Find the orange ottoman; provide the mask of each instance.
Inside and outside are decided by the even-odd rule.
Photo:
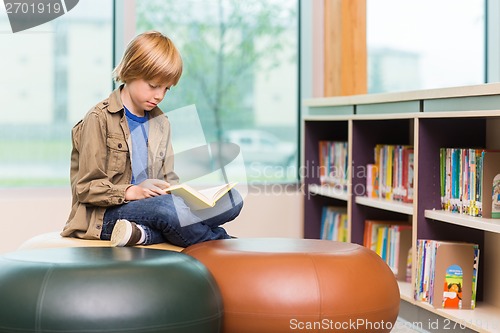
[[[316,332],[332,331],[341,332],[390,332],[396,320],[399,310],[400,297],[397,282],[391,270],[377,254],[366,248],[355,244],[321,240],[262,238],[264,239],[232,239],[211,241],[197,244],[186,248],[182,252],[190,255],[202,262],[212,274],[219,285],[224,305],[223,333],[273,333],[299,331]]]

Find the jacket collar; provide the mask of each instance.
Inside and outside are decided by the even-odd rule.
[[[119,111],[123,110],[123,104],[121,100],[120,93],[120,92],[124,85],[121,85],[115,89],[110,95],[108,99],[109,104],[108,107],[108,111],[112,113],[115,113]]]
[[[121,90],[124,86],[124,84],[122,84],[113,91],[110,95],[108,100],[109,104],[108,107],[108,111],[111,113],[115,113],[123,110],[124,109],[120,94]],[[157,106],[150,111],[149,112],[151,118],[161,115],[163,115],[163,113]]]

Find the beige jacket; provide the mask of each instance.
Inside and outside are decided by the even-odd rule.
[[[131,186],[132,173],[131,162],[131,141],[130,132],[120,96],[121,87],[113,91],[109,97],[92,108],[81,121],[72,128],[72,145],[70,178],[72,193],[72,209],[61,235],[89,239],[100,239],[104,213],[107,207],[123,204],[125,200],[125,190]],[[173,170],[174,162],[170,131],[170,124],[167,117],[158,107],[150,111],[148,146],[148,174],[149,178],[163,179],[172,184],[178,184],[178,177]]]

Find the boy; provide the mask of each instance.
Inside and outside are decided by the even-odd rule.
[[[121,61],[114,71],[114,79],[122,84],[106,99],[94,106],[81,121],[76,124],[72,131],[71,176],[72,198],[72,209],[61,236],[91,239],[111,240],[113,246],[131,246],[141,244],[145,245],[166,242],[183,247],[209,240],[231,238],[220,225],[237,218],[244,202],[236,190],[232,190],[218,201],[214,208],[192,212],[180,198],[167,193],[165,188],[180,181],[175,173],[169,120],[157,106],[170,88],[178,83],[182,73],[182,58],[170,39],[155,30],[138,35],[129,43]]]

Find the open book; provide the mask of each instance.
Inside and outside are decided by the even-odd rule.
[[[225,194],[231,190],[237,183],[236,181],[231,183],[222,185],[198,190],[186,184],[179,184],[171,186],[165,190],[166,191],[179,197],[183,198],[187,205],[191,208],[195,210],[203,209],[215,206],[216,202]]]

